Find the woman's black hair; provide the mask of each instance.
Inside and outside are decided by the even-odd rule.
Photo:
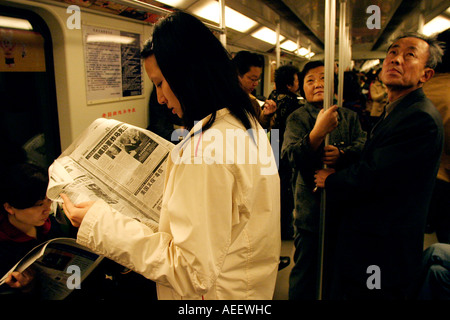
[[[290,93],[289,89],[287,87],[288,85],[292,86],[294,83],[294,76],[299,72],[298,68],[292,65],[284,65],[276,69],[275,72],[274,81],[275,79],[276,88],[278,93]]]
[[[198,19],[184,12],[177,11],[160,20],[155,24],[152,38],[146,42],[140,56],[145,59],[153,54],[162,73],[181,105],[183,113],[183,122],[186,127],[191,129],[196,121],[200,120],[212,113],[210,120],[203,126],[203,130],[208,129],[215,120],[217,110],[227,107],[232,114],[242,122],[246,129],[253,128],[251,121],[256,121],[255,112],[251,104],[249,97],[241,87],[238,78],[236,70],[227,51],[209,29]]]
[[[251,67],[254,67],[263,68],[264,64],[264,58],[262,55],[248,51],[240,51],[235,54],[235,55],[232,60],[235,66],[236,66],[237,72],[239,76],[242,76],[248,72],[249,72]]]
[[[345,71],[344,74],[344,80],[343,84],[344,88],[343,93],[343,97],[344,101],[350,102],[353,101],[359,101],[361,98],[362,94],[360,85],[358,77],[355,71]]]
[[[0,193],[2,211],[3,209],[3,204],[8,203],[13,207],[19,209],[24,209],[32,207],[40,200],[46,199],[46,193],[49,180],[46,170],[38,166],[28,163],[21,163],[6,167],[1,177],[1,184]]]

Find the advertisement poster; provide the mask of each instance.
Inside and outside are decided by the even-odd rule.
[[[44,38],[39,33],[26,30],[18,30],[14,29],[0,28],[0,72],[46,72],[44,45]]]
[[[140,57],[140,34],[133,33],[93,26],[84,26],[85,57],[86,73],[87,99],[88,104],[96,103],[104,101],[119,100],[126,97],[142,96],[142,65]]]

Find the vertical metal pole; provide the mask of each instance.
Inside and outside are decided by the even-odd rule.
[[[422,33],[423,32],[423,28],[425,24],[425,19],[424,15],[426,8],[425,9],[426,5],[425,2],[421,2],[419,10],[418,27],[417,31],[418,33]]]
[[[310,56],[311,50],[311,44],[312,43],[308,42],[308,60],[311,60],[311,54]]]
[[[226,48],[227,41],[226,40],[226,33],[225,14],[225,0],[219,0],[219,5],[220,9],[219,16],[219,26],[221,30],[220,39],[221,42],[224,47]]]
[[[280,41],[281,25],[280,20],[277,21],[276,32],[276,67],[278,68],[280,65],[280,60],[281,52]]]
[[[335,42],[335,27],[336,5],[336,0],[326,0],[325,5],[325,86],[324,91],[325,91],[323,107],[326,110],[332,105],[334,92],[334,64]],[[322,300],[323,296],[323,267],[324,259],[325,237],[325,223],[326,201],[325,189],[322,189],[321,196],[320,216],[319,225],[319,247],[318,270],[317,292],[318,296],[318,300]],[[325,139],[325,145],[329,145],[329,135],[327,135]]]
[[[346,55],[347,49],[346,42],[347,44],[346,25],[346,0],[340,0],[340,7],[339,30],[339,58],[338,81],[338,106],[342,108],[343,100],[344,78],[344,73],[346,66],[347,62]]]
[[[351,67],[352,55],[352,44],[350,32],[350,27],[348,24],[346,27],[346,47],[347,49],[346,54],[346,69],[347,67],[349,68]]]

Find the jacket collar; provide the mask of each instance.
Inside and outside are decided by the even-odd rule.
[[[190,131],[181,142],[177,145],[177,149],[180,150],[184,149],[188,142],[189,141],[194,137],[200,135],[200,138],[203,131],[202,130],[204,123],[207,123],[210,118],[212,115],[212,113],[201,120],[197,122],[196,123]],[[215,121],[225,116],[230,113],[229,109],[225,108],[223,108],[216,111],[216,116]]]
[[[375,132],[379,131],[381,127],[385,126],[387,122],[386,119],[391,119],[396,116],[403,113],[404,109],[416,102],[422,100],[426,97],[421,87],[415,90],[398,99],[401,99],[396,106],[392,109],[386,117],[385,114],[386,110],[382,114],[381,118],[372,129],[369,136],[371,138],[374,136]]]
[[[310,114],[314,119],[317,119],[317,117],[321,109],[312,104],[308,102],[306,102],[304,106],[304,107]]]
[[[423,91],[422,87],[421,87],[417,89],[400,98],[398,98],[402,100],[391,110],[386,118],[387,118],[392,114],[396,114],[402,111],[403,109],[408,107],[414,103],[423,99],[426,97]]]

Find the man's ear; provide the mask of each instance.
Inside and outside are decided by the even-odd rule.
[[[422,75],[419,80],[422,83],[424,83],[430,80],[433,76],[435,72],[433,69],[426,67],[424,70]]]
[[[3,204],[4,209],[10,214],[13,215],[14,213],[14,207],[13,207],[8,203],[7,202]]]

